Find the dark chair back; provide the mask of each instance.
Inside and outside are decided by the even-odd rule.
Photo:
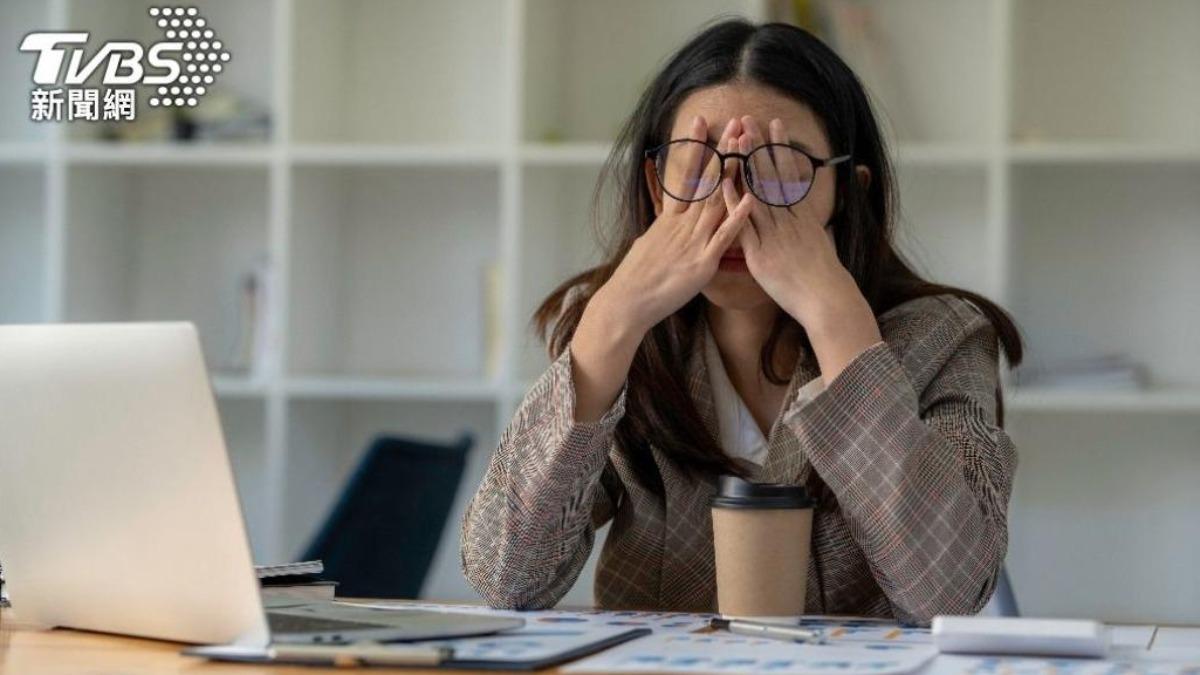
[[[449,445],[385,435],[377,437],[370,445],[325,522],[300,558],[304,560],[321,559],[324,563],[324,578],[338,582],[337,595],[341,597],[417,598],[435,555],[464,472],[467,456],[474,439],[469,433],[463,433],[457,441]]]

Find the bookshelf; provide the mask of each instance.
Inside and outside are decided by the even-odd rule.
[[[453,599],[474,595],[457,570],[457,521],[519,399],[547,361],[525,328],[532,308],[561,280],[597,257],[587,208],[609,141],[649,76],[677,43],[718,12],[771,17],[771,0],[446,0],[211,0],[195,2],[222,34],[235,60],[219,85],[272,112],[269,138],[235,142],[104,142],[86,125],[28,123],[29,60],[24,56],[0,60],[0,298],[0,322],[190,318],[198,324],[210,364],[257,557],[266,562],[294,556],[324,511],[372,430],[391,429],[448,438],[467,428],[479,438],[426,595]],[[868,0],[889,65],[855,63],[879,105],[896,154],[901,193],[900,244],[932,277],[983,292],[1012,310],[1029,340],[1029,363],[1099,349],[1127,351],[1147,364],[1155,387],[1144,391],[1007,390],[1010,427],[1022,457],[1013,504],[1010,567],[1024,609],[1046,615],[1086,613],[1116,620],[1195,620],[1200,598],[1138,597],[1136,589],[1072,592],[1071,569],[1045,570],[1038,562],[1069,545],[1050,535],[1081,517],[1104,519],[1104,528],[1086,527],[1068,544],[1082,551],[1088,531],[1150,530],[1176,559],[1200,559],[1197,537],[1167,507],[1200,511],[1200,502],[1157,486],[1148,476],[1200,478],[1200,360],[1194,349],[1200,328],[1197,215],[1200,172],[1199,61],[1200,2],[1169,0],[1148,4],[1090,0]],[[34,27],[89,27],[101,35],[143,36],[146,0],[12,0],[0,4],[0,39],[12,45]],[[250,372],[226,367],[240,328],[237,280],[262,259],[270,261],[264,356]],[[1194,586],[1181,566],[1141,565],[1133,547],[1094,557],[1091,580],[1133,574]],[[1117,511],[1098,507],[1091,490],[1132,468],[1129,460],[1107,462],[1130,447],[1140,463]],[[592,559],[567,601],[590,602]]]

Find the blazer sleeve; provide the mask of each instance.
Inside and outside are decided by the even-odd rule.
[[[935,614],[975,614],[984,608],[993,593],[1007,550],[1007,508],[1018,455],[1010,438],[996,422],[998,347],[994,328],[982,313],[971,306],[972,320],[952,312],[945,315],[916,342],[933,359],[950,354],[920,396],[889,344],[880,341],[864,350],[816,397],[789,410],[788,422],[806,450],[813,467],[833,492],[854,539],[863,551],[898,620],[927,626]]]
[[[615,428],[624,413],[627,383],[623,385],[615,401],[599,420],[583,423],[574,420],[575,394],[569,345],[549,366],[528,391],[503,434],[475,495],[467,505],[461,524],[460,566],[468,581],[492,607],[512,609],[540,609],[554,606],[571,588],[591,553],[595,530],[612,517],[622,488],[609,457]]]

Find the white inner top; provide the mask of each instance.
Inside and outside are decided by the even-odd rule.
[[[768,450],[767,440],[747,406],[734,387],[725,369],[714,337],[705,323],[705,360],[713,395],[719,430],[719,442],[726,453],[733,457],[740,457],[760,466],[765,462]],[[797,396],[799,402],[810,400],[824,389],[823,379],[819,376],[799,389]]]

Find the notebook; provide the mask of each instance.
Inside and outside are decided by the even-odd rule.
[[[255,566],[255,573],[260,580],[294,576],[314,577],[324,572],[322,560],[314,560],[290,563]]]
[[[310,601],[335,600],[337,582],[318,578],[324,570],[323,562],[319,560],[298,562],[272,565],[256,566],[255,570],[263,592],[264,603],[268,608],[280,606],[294,601]]]
[[[442,648],[449,655],[436,663],[423,662],[415,665],[458,670],[536,670],[558,665],[653,633],[649,628],[574,626],[546,626],[532,625],[484,636],[402,642],[395,645],[399,651],[414,647]],[[182,653],[223,661],[266,663],[291,663],[288,659],[271,654],[270,648],[258,649],[234,646],[187,648]],[[306,645],[307,657],[312,660],[320,646]],[[386,645],[374,645],[374,648],[386,649]],[[332,651],[343,647],[331,646]],[[330,663],[339,662],[331,658]]]

